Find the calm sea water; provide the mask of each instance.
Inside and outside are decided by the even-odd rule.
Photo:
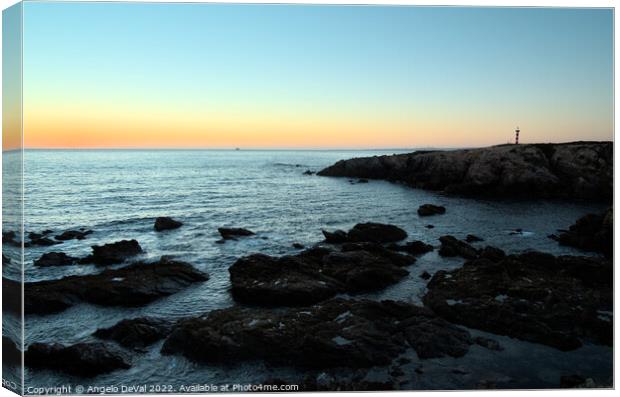
[[[121,309],[81,304],[56,315],[26,316],[25,343],[42,342],[72,343],[95,340],[91,335],[97,328],[111,326],[122,319],[148,315],[174,319],[234,305],[229,293],[228,267],[238,258],[256,251],[277,256],[296,252],[291,246],[295,241],[309,246],[322,240],[321,229],[347,229],[359,222],[371,221],[395,224],[405,229],[411,238],[438,245],[438,236],[450,234],[462,239],[471,232],[485,239],[485,243],[513,252],[535,249],[557,254],[584,254],[559,245],[545,236],[569,225],[585,213],[603,210],[602,204],[585,202],[472,200],[419,190],[383,181],[371,181],[367,184],[350,184],[348,179],[301,175],[306,170],[317,171],[341,159],[378,154],[391,154],[395,151],[97,151],[25,151],[25,231],[64,230],[85,227],[95,231],[84,241],[73,240],[57,246],[27,248],[25,254],[25,279],[31,281],[58,278],[72,274],[87,274],[101,271],[93,266],[38,268],[31,263],[45,252],[61,250],[76,257],[89,254],[91,245],[136,238],[145,250],[144,260],[171,254],[210,274],[210,280],[141,308]],[[604,382],[611,377],[612,349],[589,344],[576,351],[563,353],[548,347],[495,336],[505,347],[500,353],[474,346],[463,359],[418,360],[412,351],[410,388],[470,388],[481,379],[494,380],[507,387],[557,387],[561,375],[580,373]],[[122,385],[141,383],[166,385],[260,383],[269,377],[292,378],[302,375],[294,369],[274,367],[258,362],[217,365],[197,365],[177,356],[160,356],[160,342],[145,352],[132,353],[132,369],[103,375],[87,381],[51,371],[26,371],[26,385],[35,386],[67,384]],[[420,273],[460,267],[462,260],[441,258],[434,252],[420,257],[405,280],[380,292],[364,295],[373,299],[395,299],[420,304],[426,283],[418,277]],[[218,226],[246,227],[256,232],[254,237],[218,244]],[[154,217],[170,216],[185,223],[181,229],[159,233],[153,230]],[[417,217],[416,208],[425,202],[447,206],[447,215],[427,218]],[[15,216],[4,216],[3,230],[17,230]],[[15,166],[9,153],[2,158],[5,170]],[[5,267],[4,277],[19,278],[19,272]],[[412,370],[422,361],[426,372],[421,376]],[[4,203],[6,214],[16,202],[9,198]],[[467,368],[468,374],[454,374],[453,368]],[[511,229],[523,228],[523,235],[510,235]],[[16,255],[8,246],[4,253]],[[5,186],[5,193],[15,187]],[[423,227],[431,222],[433,229]]]

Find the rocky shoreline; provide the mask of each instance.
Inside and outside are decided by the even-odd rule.
[[[441,191],[448,193],[472,196],[584,199],[610,201],[613,196],[613,142],[572,142],[571,143],[502,145],[476,149],[467,149],[448,151],[422,151],[406,154],[379,156],[342,160],[320,171],[316,175],[338,177],[380,179],[403,183],[416,188]]]
[[[32,368],[48,368],[84,378],[132,367],[132,357],[162,339],[161,354],[183,356],[196,363],[222,364],[256,360],[320,372],[345,368],[353,377],[345,379],[329,371],[329,382],[319,381],[319,375],[303,380],[278,380],[284,383],[300,383],[308,390],[363,390],[398,389],[409,359],[402,354],[412,349],[420,362],[433,358],[466,356],[474,345],[496,352],[504,348],[495,340],[470,334],[469,328],[545,345],[563,351],[576,350],[585,343],[613,345],[613,300],[610,226],[614,224],[612,208],[604,214],[587,215],[557,237],[559,243],[599,252],[604,256],[557,256],[533,251],[507,255],[501,248],[480,244],[484,240],[470,233],[462,240],[450,235],[441,236],[435,245],[408,239],[407,233],[397,225],[367,222],[358,224],[349,230],[323,230],[325,240],[286,256],[272,256],[256,253],[236,259],[229,268],[230,293],[237,305],[178,320],[150,317],[127,318],[110,327],[98,329],[92,336],[96,341],[72,344],[32,343],[25,350],[25,364]],[[40,266],[123,265],[88,275],[70,276],[59,279],[25,283],[24,314],[49,315],[83,302],[102,306],[137,307],[174,294],[196,283],[208,282],[209,276],[186,263],[165,256],[154,262],[141,261],[142,248],[136,240],[125,240],[93,247],[91,256],[76,259],[56,250],[44,254],[34,264]],[[381,290],[397,284],[415,270],[418,258],[436,250],[440,257],[463,258],[463,265],[453,270],[419,274],[427,287],[421,305],[390,300],[358,299],[355,294]],[[20,315],[21,284],[3,277],[4,310]],[[219,228],[223,241],[254,237],[255,233],[243,228]],[[172,233],[184,224],[169,218],[157,218],[154,229],[159,233]],[[421,216],[449,216],[447,209],[426,203]],[[390,374],[379,382],[368,380],[374,367],[391,366]],[[579,385],[580,374],[567,374],[561,385]],[[3,340],[14,362],[20,353],[8,338]],[[3,244],[17,244],[13,233]],[[91,232],[74,236],[86,239]]]

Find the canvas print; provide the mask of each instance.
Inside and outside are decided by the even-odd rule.
[[[98,394],[596,388],[613,388],[613,8],[449,7],[362,5],[160,3],[23,1],[3,11],[2,348],[3,387],[19,394]]]

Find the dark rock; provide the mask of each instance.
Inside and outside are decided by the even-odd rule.
[[[417,255],[423,254],[428,252],[433,251],[433,246],[418,240],[408,242],[402,245],[393,244],[387,247],[392,250],[406,252],[410,254]]]
[[[473,342],[478,345],[486,348],[490,350],[498,351],[502,351],[503,347],[495,340],[479,336],[473,339]]]
[[[22,354],[21,350],[17,346],[17,344],[9,337],[2,335],[2,363],[7,364],[11,366],[21,366]]]
[[[92,255],[82,260],[81,263],[93,263],[100,266],[120,263],[132,257],[142,253],[143,251],[139,243],[135,240],[124,240],[107,244],[100,246],[96,245],[92,246]]]
[[[105,306],[119,306],[132,307],[144,305],[162,297],[174,294],[193,283],[208,280],[208,275],[198,271],[188,264],[163,257],[158,262],[150,263],[137,263],[118,269],[110,269],[98,274],[79,276],[69,276],[62,279],[24,283],[24,310],[26,314],[43,314],[59,312],[80,302],[85,302]],[[3,286],[12,297],[21,291],[21,283],[3,278]],[[7,307],[10,311],[19,312],[19,303]]]
[[[423,204],[418,208],[417,212],[419,216],[429,216],[433,215],[444,214],[446,211],[445,207],[431,204]]]
[[[325,242],[332,244],[337,244],[344,243],[348,241],[347,233],[346,232],[341,230],[337,230],[333,232],[325,231],[327,230],[322,230],[322,232],[325,237]]]
[[[116,341],[121,345],[128,348],[143,348],[156,342],[166,337],[170,332],[172,327],[172,323],[162,319],[147,317],[128,319],[120,321],[112,327],[99,329],[93,335],[102,339],[110,339]]]
[[[34,265],[42,267],[57,266],[66,266],[76,264],[79,258],[72,257],[62,252],[50,252],[44,254],[38,259],[34,261]]]
[[[127,369],[131,367],[124,357],[104,344],[100,343],[80,343],[68,346],[55,343],[54,344],[32,343],[25,353],[25,365],[31,368],[43,368],[55,370],[82,377],[93,377],[100,374],[107,373],[120,369]]]
[[[323,248],[308,249],[294,256],[272,257],[260,253],[238,259],[229,269],[234,299],[240,302],[263,305],[278,305],[295,306],[312,304],[329,298],[341,292],[351,293],[378,290],[395,283],[407,275],[407,271],[401,268],[408,257],[384,250],[368,251],[369,247],[357,247],[348,246],[344,252],[333,251]]]
[[[304,175],[313,175],[316,173],[310,170],[306,170],[303,174]]]
[[[333,232],[322,231],[325,237],[325,242],[333,244],[338,244],[348,242],[361,242],[384,243],[399,241],[404,239],[407,237],[407,233],[402,229],[393,225],[368,222],[369,223],[364,223],[356,224],[352,229],[347,232],[341,230],[337,230]]]
[[[450,272],[438,271],[428,284],[428,291],[423,300],[434,312],[452,322],[493,333],[544,344],[563,350],[572,350],[581,346],[584,339],[608,345],[612,344],[612,264],[601,259],[566,256],[555,257],[548,254],[529,252],[524,254],[508,256],[498,262],[493,262],[485,258],[481,258],[467,262],[460,268]]]
[[[361,243],[344,243],[341,247],[342,252],[359,251],[366,251],[389,260],[395,265],[401,267],[408,266],[416,262],[416,258],[410,255],[398,253],[386,248],[381,245],[376,243],[363,242]]]
[[[497,262],[501,260],[505,257],[505,252],[502,250],[498,248],[490,246],[486,246],[480,253],[480,257],[483,258],[487,259],[493,262]]]
[[[466,259],[472,259],[478,257],[478,252],[475,248],[468,244],[462,241],[458,240],[452,236],[443,236],[439,238],[441,245],[438,253],[442,256],[447,257],[451,257],[458,256],[462,257]]]
[[[206,315],[180,322],[162,346],[162,354],[181,354],[191,360],[199,362],[235,362],[246,360],[262,359],[277,364],[294,365],[298,367],[368,367],[388,364],[409,346],[413,347],[421,358],[441,357],[445,356],[460,357],[466,353],[471,343],[469,333],[435,316],[428,309],[400,302],[334,299],[312,307],[289,309],[285,312],[236,306],[226,309],[213,311]]]
[[[560,387],[563,388],[577,388],[581,386],[586,383],[586,378],[580,375],[575,374],[571,375],[561,376],[560,381]]]
[[[85,239],[87,235],[91,234],[94,232],[91,230],[68,230],[70,231],[66,231],[59,235],[55,236],[55,239],[63,241],[70,240],[74,239],[81,240]]]
[[[425,279],[423,280],[427,280],[431,278],[432,276],[426,271],[424,271],[424,272],[420,274],[420,278]]]
[[[472,234],[468,234],[466,237],[465,241],[469,243],[476,242],[480,242],[485,240],[477,236]]]
[[[434,225],[430,224],[429,224],[425,226],[427,229],[433,229],[434,227]]]
[[[599,252],[603,253],[606,257],[611,258],[613,254],[613,211],[611,208],[601,214],[588,214],[577,220],[575,224],[570,226],[569,230],[560,234],[558,240],[561,245],[572,246],[583,250]]]
[[[30,246],[50,246],[63,243],[60,241],[56,241],[46,237],[39,237],[41,238],[31,239],[29,243]],[[35,234],[35,237],[40,236]]]
[[[30,232],[29,234],[28,232],[28,238],[31,240],[37,240],[42,238],[45,237],[45,234],[41,233]]]
[[[404,365],[412,362],[413,361],[409,358],[405,357],[400,357],[399,359],[398,357],[397,363],[400,365]]]
[[[407,237],[407,233],[399,227],[392,225],[368,222],[366,223],[357,224],[347,233],[348,240],[352,242],[367,242],[384,243],[393,242],[405,239]]]
[[[250,236],[255,234],[255,233],[249,230],[242,228],[228,228],[220,227],[222,228],[218,228],[218,231],[222,237],[222,238],[226,240],[231,239],[236,239],[237,237]]]
[[[295,242],[295,243],[292,244],[292,247],[298,249],[303,249],[306,247],[303,244]]]
[[[169,217],[157,217],[154,224],[154,228],[157,232],[158,231],[170,230],[179,228],[184,224],[181,222],[173,219]]]
[[[17,236],[16,232],[14,231],[9,231],[5,232],[2,232],[2,240],[3,244],[11,245],[12,246],[21,247],[21,242],[16,240]]]
[[[413,187],[469,196],[524,197],[530,198],[549,197],[579,199],[610,200],[613,196],[613,142],[570,142],[572,143],[503,145],[482,148],[445,151],[422,151],[406,154],[367,157],[340,161],[317,174],[323,176],[337,176],[355,178],[383,179],[403,183]]]
[[[367,370],[361,369],[350,371],[345,375],[340,372],[329,373],[324,371],[316,375],[309,375],[300,383],[301,391],[321,392],[358,391],[376,391],[395,390],[394,378],[384,370],[372,368]]]

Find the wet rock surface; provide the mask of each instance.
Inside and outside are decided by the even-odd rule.
[[[319,247],[306,250],[294,256],[273,257],[261,254],[255,254],[238,259],[229,269],[232,287],[231,291],[235,300],[252,304],[296,306],[312,304],[332,297],[341,292],[354,293],[381,289],[400,280],[409,273],[401,267],[414,262],[414,258],[389,251],[380,246],[356,243],[343,246],[343,252]]]
[[[183,223],[179,221],[173,219],[169,217],[157,217],[154,224],[154,229],[157,231],[171,230],[179,228],[183,225]]]
[[[574,225],[570,226],[569,230],[562,233],[557,237],[557,241],[561,244],[578,248],[588,251],[593,251],[603,253],[606,257],[611,258],[613,254],[613,209],[609,209],[601,214],[588,214],[578,219]]]
[[[571,143],[502,145],[483,148],[446,151],[420,151],[408,154],[377,156],[338,161],[333,165],[320,171],[317,175],[380,179],[402,182],[413,187],[431,190],[440,190],[450,193],[475,196],[530,197],[585,198],[599,200],[610,200],[613,195],[613,142],[572,142]]]
[[[93,263],[102,266],[121,263],[130,258],[142,253],[143,251],[138,241],[133,239],[131,240],[122,240],[117,242],[106,244],[100,246],[96,245],[92,246],[92,255],[82,259],[80,263]]]
[[[120,369],[127,369],[131,367],[127,360],[118,352],[103,343],[80,343],[68,346],[55,343],[54,344],[32,343],[25,352],[25,365],[31,368],[42,368],[55,370],[82,377],[92,377],[100,374],[107,373]]]
[[[172,326],[172,322],[163,319],[150,317],[142,317],[138,318],[123,320],[111,327],[107,328],[98,329],[94,334],[97,338],[114,340],[124,347],[131,348],[142,348],[164,338],[170,333]]]
[[[612,264],[604,260],[584,257],[564,256],[555,257],[551,255],[537,252],[529,252],[524,254],[507,256],[494,262],[486,258],[480,258],[466,262],[462,267],[453,271],[438,271],[428,285],[428,291],[423,299],[424,303],[439,315],[455,323],[497,334],[506,335],[533,342],[545,344],[563,350],[572,350],[581,346],[584,339],[602,344],[612,345]]]
[[[430,216],[434,215],[445,214],[446,210],[446,207],[430,204],[424,204],[419,207],[417,211],[418,215],[423,216]]]
[[[348,242],[362,242],[385,243],[395,242],[407,238],[407,233],[402,229],[394,225],[369,222],[356,224],[352,229],[347,232],[341,230],[337,230],[333,232],[323,230],[326,243],[338,244]]]
[[[230,228],[220,227],[222,228],[218,228],[218,231],[224,240],[233,239],[235,239],[239,237],[251,236],[255,234],[255,233],[247,229],[241,228]]]
[[[478,257],[479,251],[467,243],[457,239],[452,236],[443,236],[439,238],[441,246],[438,252],[440,256],[449,257],[453,257],[458,256],[462,257],[466,259],[472,259]]]
[[[469,333],[437,317],[425,308],[399,302],[333,299],[311,307],[303,308],[292,308],[285,311],[236,307],[212,311],[207,315],[179,322],[162,347],[162,354],[181,354],[194,361],[201,362],[220,362],[261,359],[280,364],[288,364],[304,367],[369,367],[377,365],[387,365],[409,346],[413,347],[421,359],[448,356],[459,357],[464,355],[472,342]]]
[[[93,233],[93,231],[91,230],[82,229],[78,230],[69,230],[64,232],[59,235],[55,236],[55,239],[58,240],[63,241],[70,240],[74,239],[81,240],[85,239],[88,235]]]
[[[159,261],[151,263],[136,263],[123,268],[106,270],[98,274],[82,276],[70,276],[56,280],[33,282],[24,282],[24,310],[26,314],[43,314],[59,312],[80,302],[85,302],[105,306],[141,306],[160,298],[177,292],[193,283],[204,281],[208,279],[208,275],[197,270],[187,263],[177,261],[162,257]],[[9,293],[17,294],[20,289],[20,283],[3,278],[3,288],[7,288]],[[19,309],[19,305],[14,304],[6,307],[14,312]]]
[[[43,254],[39,259],[34,261],[34,265],[42,267],[57,266],[69,266],[75,264],[79,261],[80,258],[72,257],[62,252],[51,252]]]

